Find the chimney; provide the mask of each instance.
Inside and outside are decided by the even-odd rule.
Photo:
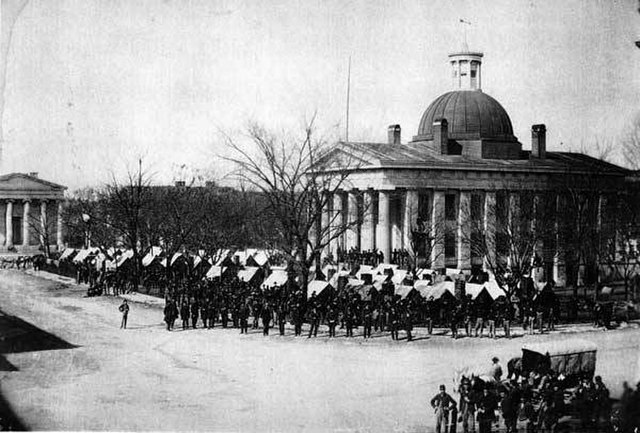
[[[175,181],[175,187],[185,187],[186,184],[185,181]]]
[[[441,154],[445,155],[448,154],[448,123],[446,119],[436,119],[433,124],[433,135],[434,145],[435,149],[440,148]]]
[[[531,157],[534,158],[544,159],[546,156],[546,128],[544,124],[538,124],[532,126],[532,146]]]
[[[38,172],[30,172],[27,174],[31,177],[38,178]]]
[[[388,144],[393,145],[397,145],[401,144],[401,127],[398,123],[393,125],[388,126]]]

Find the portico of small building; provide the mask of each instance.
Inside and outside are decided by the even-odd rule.
[[[46,244],[59,248],[63,246],[62,214],[64,199],[64,191],[66,187],[40,179],[36,173],[24,174],[20,172],[0,176],[0,215],[5,217],[0,219],[0,248],[4,251],[14,251],[24,253],[35,253]]]

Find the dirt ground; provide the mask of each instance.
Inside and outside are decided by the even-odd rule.
[[[513,340],[465,339],[454,341],[439,330],[431,337],[418,327],[416,342],[392,341],[386,333],[366,341],[361,338],[346,339],[340,330],[334,341],[319,335],[317,339],[295,338],[291,328],[284,337],[274,335],[264,338],[261,330],[251,330],[247,336],[234,329],[197,330],[166,332],[160,307],[132,302],[128,329],[120,330],[119,300],[110,297],[84,298],[86,288],[63,284],[7,269],[0,273],[1,312],[9,319],[0,324],[0,336],[18,341],[30,341],[14,351],[3,346],[4,362],[12,368],[0,368],[1,392],[27,428],[38,430],[116,430],[279,431],[335,431],[424,432],[433,430],[434,418],[428,403],[442,382],[450,387],[455,369],[470,364],[490,364],[491,356],[498,355],[505,366],[508,359],[519,354],[523,342],[582,337],[598,344],[597,374],[601,374],[615,396],[621,389],[622,380],[638,380],[638,354],[640,350],[640,328],[632,326],[614,331],[594,331],[588,326],[566,327],[551,335],[523,336],[519,327]]]

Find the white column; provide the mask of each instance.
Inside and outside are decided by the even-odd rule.
[[[402,232],[402,222],[401,220],[402,216],[399,211],[403,205],[403,200],[398,198],[398,191],[394,191],[393,195],[393,199],[390,199],[389,206],[389,217],[391,232],[391,250],[401,250],[402,248],[403,237]]]
[[[332,218],[332,253],[335,260],[338,261],[338,249],[344,250],[344,244],[343,240],[344,236],[344,226],[343,197],[342,192],[336,191],[333,195],[333,206],[331,218]]]
[[[361,240],[360,244],[363,251],[368,250],[373,251],[375,247],[374,200],[373,194],[373,190],[365,190],[363,197],[363,221],[361,229]]]
[[[329,237],[330,239],[330,220],[331,222],[330,213],[330,204],[331,198],[329,194],[325,192],[322,196],[322,214],[321,218],[320,231],[321,241],[324,246],[322,254],[322,258],[327,257],[331,251],[330,246]]]
[[[23,203],[23,246],[28,246],[30,241],[29,219],[30,213],[30,200],[24,200]]]
[[[9,200],[7,201],[6,212],[6,245],[8,248],[13,247],[13,227],[12,223],[13,213],[13,201]]]
[[[460,191],[459,196],[458,225],[458,231],[457,236],[458,246],[457,250],[458,256],[457,260],[458,264],[458,269],[468,270],[471,269],[471,193],[468,191]]]
[[[412,231],[417,229],[417,223],[419,200],[419,196],[417,190],[407,190],[405,196],[404,205],[403,228],[403,248],[410,252],[413,252],[412,243]]]
[[[391,248],[390,245],[391,240],[390,237],[389,204],[389,191],[379,191],[378,221],[376,241],[376,249],[381,251],[384,256],[384,263],[390,263]]]
[[[45,248],[45,242],[49,241],[45,238],[45,234],[47,234],[48,227],[47,214],[47,204],[45,200],[42,200],[40,204],[40,227],[41,231],[40,236],[40,244]]]
[[[359,245],[358,244],[358,202],[357,191],[352,190],[348,192],[347,199],[347,219],[349,227],[346,233],[346,249],[350,250],[353,248],[358,249]]]
[[[541,215],[543,207],[543,198],[539,193],[535,193],[532,202],[531,227],[531,231],[534,237],[534,243],[532,262],[536,256],[542,261],[542,265],[545,261],[543,237],[545,231],[543,225],[542,227]],[[532,277],[536,282],[543,280],[539,277],[545,273],[539,271],[539,269],[532,266]]]
[[[62,249],[63,245],[63,205],[62,201],[58,201],[57,214],[57,231],[56,242],[59,250]]]
[[[564,197],[559,193],[556,198],[555,215],[555,230],[556,244],[553,268],[553,278],[557,286],[564,286],[566,279],[564,244],[563,228],[565,225],[565,221],[563,221],[564,216],[565,202]]]
[[[511,238],[508,242],[511,244],[507,250],[507,263],[510,268],[513,264],[513,258],[511,252],[513,247],[519,248],[521,240],[520,238],[521,234],[521,223],[520,200],[520,195],[516,192],[511,192],[508,196],[509,203],[508,210],[508,230]]]
[[[431,255],[431,268],[436,269],[445,268],[445,249],[444,245],[446,224],[445,223],[445,192],[437,190],[433,192],[432,198],[433,202],[432,209],[432,228],[431,232],[432,236]]]
[[[485,194],[484,211],[484,239],[486,248],[484,260],[484,265],[485,271],[493,272],[493,270],[496,266],[496,226],[497,222],[496,213],[496,193],[492,191],[487,191]]]

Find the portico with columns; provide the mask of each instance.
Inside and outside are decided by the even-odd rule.
[[[5,252],[37,253],[47,242],[52,249],[61,248],[64,243],[62,216],[65,187],[39,178],[37,173],[12,173],[0,176],[0,214],[5,217],[0,219],[0,249]]]

